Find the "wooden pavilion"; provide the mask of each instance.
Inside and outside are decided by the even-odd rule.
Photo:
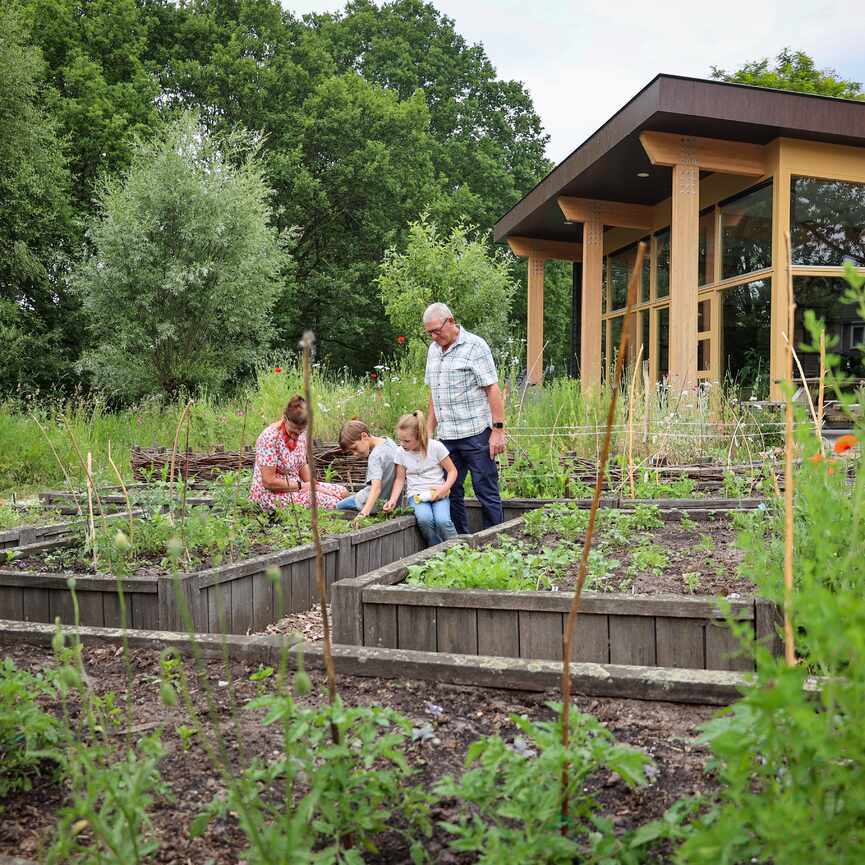
[[[639,351],[653,381],[667,381],[671,389],[693,388],[702,380],[733,383],[753,394],[780,399],[779,382],[789,374],[784,370],[791,277],[797,308],[793,339],[799,343],[804,339],[804,309],[812,309],[824,319],[848,370],[862,376],[860,346],[865,338],[865,324],[852,304],[844,303],[843,265],[849,260],[865,274],[865,103],[660,74],[572,153],[494,225],[495,240],[506,240],[514,254],[529,258],[527,368],[530,382],[541,383],[544,367],[544,262],[557,259],[574,262],[571,370],[588,387],[597,386],[610,366],[622,327],[630,328],[632,361]],[[640,240],[649,243],[636,310],[625,320],[626,285]],[[813,360],[805,357],[806,377],[812,374]]]

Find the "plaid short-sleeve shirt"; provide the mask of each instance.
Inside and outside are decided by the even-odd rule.
[[[482,338],[460,327],[458,338],[444,351],[435,341],[429,346],[425,377],[425,381],[431,390],[432,400],[438,424],[436,434],[437,438],[447,440],[466,438],[477,434],[491,426],[492,419],[486,392],[483,388],[498,382],[497,372],[489,346]]]

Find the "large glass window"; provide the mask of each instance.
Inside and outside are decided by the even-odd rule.
[[[637,243],[608,256],[610,273],[611,291],[611,310],[623,309],[627,303],[627,289],[636,259],[637,249]],[[649,298],[649,286],[650,258],[648,254],[644,257],[641,278],[641,285],[638,291],[636,302],[647,302]]]
[[[722,278],[727,279],[772,266],[772,185],[770,183],[729,200],[720,206],[722,243]]]
[[[660,381],[667,377],[669,372],[669,307],[663,307],[657,310],[658,319],[657,323],[658,333],[658,380]]]
[[[793,177],[791,185],[791,229],[793,262],[800,265],[839,266],[848,258],[858,266],[865,266],[865,184],[831,180],[822,180],[810,177]]]
[[[656,297],[661,298],[669,296],[670,260],[670,234],[669,229],[655,234],[656,246]]]
[[[862,345],[865,334],[865,323],[858,313],[857,305],[843,302],[842,298],[847,287],[846,281],[839,278],[813,276],[794,278],[794,293],[796,305],[794,335],[795,343],[806,379],[817,379],[819,375],[819,357],[817,353],[803,351],[802,345],[811,343],[812,339],[804,326],[805,311],[810,309],[826,325],[827,349],[841,358],[841,370],[856,378],[865,378],[865,365],[863,361]]]
[[[612,374],[618,353],[624,319],[624,316],[618,316],[611,319],[610,337],[610,371],[612,376]]]
[[[650,359],[650,320],[651,310],[647,309],[639,313],[641,322],[642,354],[642,361],[646,361]]]
[[[771,280],[764,279],[727,289],[723,293],[723,378],[725,385],[735,390],[740,398],[754,397],[760,399],[767,399],[769,391],[770,318],[771,314]]]
[[[699,226],[698,284],[702,286],[714,282],[715,254],[715,212],[713,207],[700,215]]]

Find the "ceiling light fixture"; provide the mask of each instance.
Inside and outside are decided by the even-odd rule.
[[[637,177],[642,178],[647,178],[650,176],[649,172],[645,171],[639,171],[641,172],[637,172]]]

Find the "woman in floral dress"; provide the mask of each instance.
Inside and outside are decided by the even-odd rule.
[[[300,396],[293,396],[285,408],[282,419],[268,426],[259,436],[256,442],[256,456],[250,498],[266,510],[284,507],[292,503],[310,507],[310,476],[307,461],[307,412],[305,400]],[[343,486],[330,483],[316,482],[317,506],[327,509],[334,509],[337,503],[348,495],[348,490]]]

